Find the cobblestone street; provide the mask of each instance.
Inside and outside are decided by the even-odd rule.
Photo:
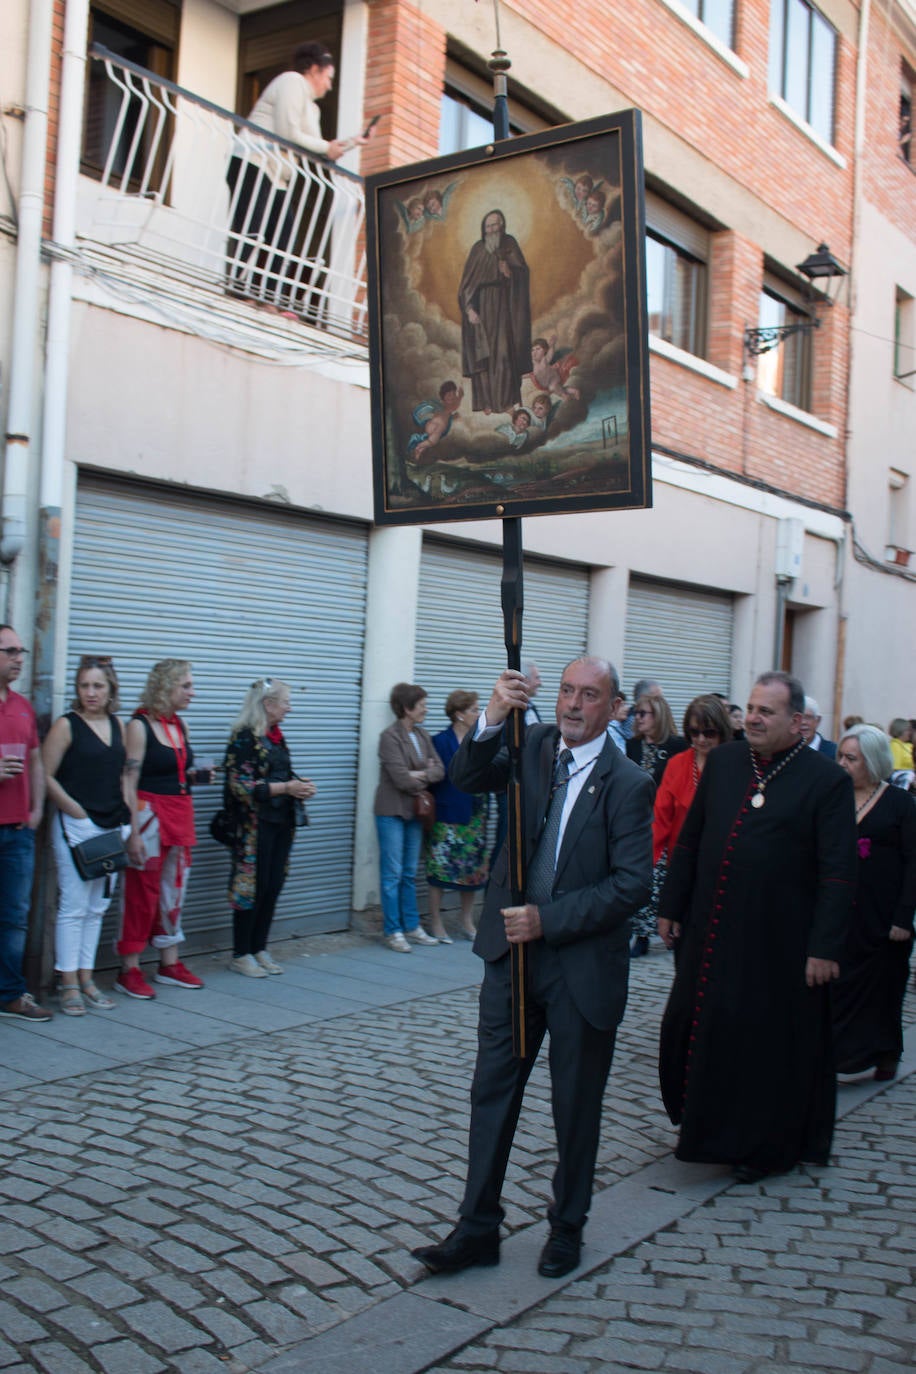
[[[500,1269],[427,1280],[409,1248],[451,1227],[462,1185],[479,966],[465,944],[396,957],[375,942],[348,935],[295,943],[284,950],[286,976],[250,982],[228,972],[225,957],[195,962],[208,984],[199,995],[170,990],[153,1004],[120,1002],[115,1012],[42,1026],[3,1024],[2,1273],[0,1370],[56,1374],[242,1371],[403,1374],[422,1369],[567,1374],[614,1370],[687,1370],[705,1374],[798,1370],[904,1371],[916,1361],[916,1074],[877,1092],[872,1084],[843,1087],[834,1166],[742,1188],[722,1169],[676,1165],[669,1155],[674,1136],[660,1105],[655,1074],[657,1027],[670,976],[668,957],[660,952],[633,964],[631,994],[606,1101],[596,1198],[581,1270],[558,1285],[534,1274],[553,1164],[553,1136],[545,1071],[533,1075],[507,1181],[507,1240]],[[916,1067],[912,1030],[904,1069]]]

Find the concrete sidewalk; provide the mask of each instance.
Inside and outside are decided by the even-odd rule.
[[[835,1166],[742,1189],[724,1170],[677,1165],[670,1156],[674,1135],[660,1107],[655,1070],[657,1029],[672,970],[663,953],[633,963],[630,1005],[614,1057],[584,1267],[558,1285],[536,1277],[555,1150],[545,1069],[532,1075],[506,1186],[506,1239],[501,1267],[432,1280],[410,1256],[410,1247],[451,1227],[462,1187],[480,966],[465,943],[395,955],[376,942],[343,935],[287,944],[284,976],[251,981],[229,971],[227,957],[193,961],[208,985],[201,993],[164,988],[154,1004],[120,1000],[116,1011],[37,1026],[2,1021],[4,1108],[0,1371],[122,1374],[283,1372],[408,1374],[427,1368],[573,1374],[622,1369],[682,1369],[704,1374],[848,1368],[882,1374],[914,1365],[916,1076],[842,1089]],[[916,1064],[911,1031],[906,1066]]]

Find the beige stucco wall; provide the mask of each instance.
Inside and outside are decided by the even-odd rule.
[[[907,518],[910,548],[916,546],[916,389],[893,378],[894,303],[897,286],[916,298],[916,233],[908,238],[866,201],[861,209],[849,435],[849,501],[860,543],[883,566],[889,529],[888,470],[892,467],[909,475]],[[865,566],[851,557],[846,562],[844,597],[847,635],[842,712],[863,714],[869,720],[886,727],[892,717],[916,715],[916,650],[912,633],[916,597],[915,582]],[[909,567],[916,574],[916,556]]]

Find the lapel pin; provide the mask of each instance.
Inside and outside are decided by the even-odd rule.
[[[593,785],[588,788],[588,791],[590,795],[594,794],[595,790],[595,786]]]

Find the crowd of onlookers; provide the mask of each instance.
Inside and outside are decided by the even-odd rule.
[[[216,760],[196,757],[183,714],[195,695],[190,663],[165,659],[151,669],[138,707],[126,722],[120,717],[118,677],[110,657],[87,655],[79,660],[70,709],[55,721],[41,744],[29,702],[12,688],[27,653],[11,626],[0,627],[0,868],[6,897],[0,927],[0,1013],[38,1022],[52,1015],[29,995],[22,970],[33,871],[34,837],[47,798],[53,805],[50,833],[59,882],[54,961],[61,1012],[73,1017],[115,1005],[93,979],[98,940],[120,868],[124,868],[122,914],[115,948],[122,963],[113,990],[134,999],[152,1000],[155,983],[191,990],[203,982],[181,959],[182,915],[195,842],[193,787],[216,783]],[[449,765],[481,715],[477,693],[457,688],[444,702],[448,727],[431,737],[423,727],[429,699],[421,686],[399,682],[389,695],[393,720],[379,738],[380,775],[375,800],[384,940],[394,952],[453,942],[443,919],[443,894],[456,893],[459,913],[454,935],[474,940],[476,895],[485,885],[505,834],[505,798],[497,798],[496,843],[492,835],[490,796],[464,793],[449,780]],[[267,949],[273,915],[286,877],[295,829],[309,822],[305,804],[315,793],[314,783],[295,774],[281,725],[290,707],[290,688],[278,679],[263,678],[248,688],[222,761],[223,806],[210,829],[230,851],[229,901],[233,914],[233,970],[258,979],[283,972]],[[616,700],[606,729],[611,743],[653,778],[655,786],[652,892],[632,921],[631,956],[646,955],[653,937],[668,861],[713,749],[744,737],[742,707],[718,694],[696,695],[677,724],[658,681],[643,678]],[[839,742],[823,737],[818,703],[806,696],[800,729],[807,746],[837,761],[854,779],[860,828],[869,829],[895,802],[881,800],[889,786],[903,797],[914,785],[914,721],[895,717],[887,733],[855,716],[846,717]],[[896,909],[894,892],[913,880],[908,826],[897,836],[896,878],[882,877],[883,938],[898,947],[895,987],[905,985],[912,919]],[[861,831],[862,881],[866,886],[877,874],[882,841]],[[529,726],[540,719],[534,700],[541,680],[534,664],[527,666]],[[416,880],[422,861],[428,894],[428,920],[421,923]],[[85,867],[85,856],[104,852],[113,851],[104,872]],[[151,978],[141,970],[140,957],[152,946],[159,959]]]
[[[23,966],[35,857],[35,832],[43,816],[46,795],[53,805],[49,831],[57,869],[58,906],[55,927],[55,970],[60,1009],[68,1017],[114,1008],[114,1000],[95,983],[94,970],[102,921],[122,869],[124,888],[116,950],[121,962],[113,990],[128,997],[149,1002],[157,995],[150,982],[186,990],[199,990],[204,982],[178,957],[183,940],[182,917],[195,843],[193,787],[216,782],[217,766],[213,758],[196,758],[183,714],[195,696],[190,662],[165,658],[151,668],[138,707],[126,723],[119,714],[119,681],[111,657],[85,654],[78,663],[70,709],[55,721],[41,744],[35,715],[26,698],[11,689],[28,654],[11,625],[0,626],[0,889],[0,1014],[34,1022],[50,1021],[52,1013],[28,993]],[[210,830],[230,851],[229,901],[233,914],[233,969],[245,976],[262,978],[284,972],[266,949],[273,915],[284,882],[295,829],[309,822],[304,802],[316,793],[314,783],[295,774],[281,724],[291,706],[288,684],[268,677],[251,684],[233,726],[223,762],[223,807]],[[141,956],[151,946],[159,958],[150,981],[141,968]]]

